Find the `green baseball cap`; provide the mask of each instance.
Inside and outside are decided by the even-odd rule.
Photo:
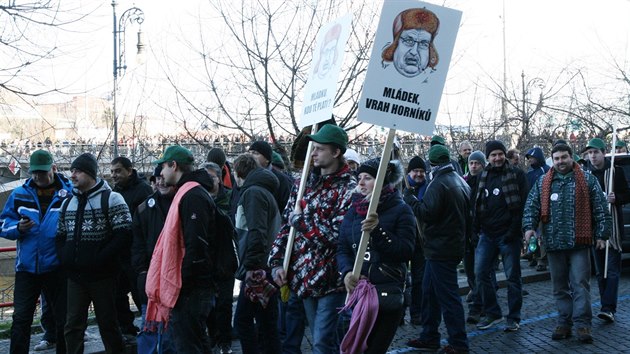
[[[326,124],[315,134],[308,135],[307,138],[321,144],[333,144],[339,147],[342,153],[345,153],[348,140],[347,134],[344,129],[334,125]]]
[[[606,150],[606,144],[602,139],[598,138],[594,138],[590,140],[589,140],[587,144],[586,149],[593,148],[598,149],[603,151]]]
[[[53,158],[51,154],[47,151],[43,150],[35,150],[30,157],[30,161],[29,172],[41,171],[45,171],[47,172],[51,170],[53,163]]]
[[[615,144],[615,147],[625,147],[627,146],[625,141],[623,140],[617,140]]]
[[[446,145],[446,142],[444,138],[438,135],[434,135],[431,140],[431,146],[438,144],[441,145]]]
[[[190,165],[194,163],[194,158],[191,151],[179,145],[174,145],[167,148],[159,159],[153,162],[155,164],[161,164],[165,162],[175,161],[179,164]]]

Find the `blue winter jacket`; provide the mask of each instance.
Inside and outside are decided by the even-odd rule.
[[[546,163],[542,149],[538,147],[535,147],[527,151],[526,157],[534,157],[537,161],[528,168],[527,175],[528,185],[530,186],[530,190],[536,183],[536,182],[540,176],[545,174],[550,168]]]
[[[32,179],[28,179],[23,185],[15,189],[9,197],[0,216],[0,222],[2,226],[0,237],[17,241],[16,271],[23,271],[38,274],[45,273],[56,270],[60,265],[55,246],[55,238],[59,214],[62,201],[71,195],[72,185],[68,179],[60,174],[55,174],[55,183],[61,187],[54,196],[43,217],[37,195],[37,188]],[[29,218],[36,223],[31,229],[23,233],[18,232],[17,225],[23,215]]]

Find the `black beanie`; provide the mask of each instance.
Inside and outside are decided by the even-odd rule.
[[[504,154],[506,153],[506,149],[503,143],[497,140],[492,140],[487,142],[485,147],[486,153],[486,158],[488,158],[491,152],[497,150],[502,150]]]
[[[71,169],[76,169],[80,170],[94,178],[96,181],[98,172],[98,164],[95,156],[89,153],[85,153],[80,155],[73,161],[71,165]]]
[[[415,156],[409,161],[406,173],[408,173],[413,170],[418,168],[422,169],[426,171],[426,164],[424,160],[420,157],[419,156]]]
[[[219,148],[212,148],[208,153],[207,158],[207,162],[213,162],[220,166],[222,169],[226,162],[226,156],[223,150]]]
[[[257,152],[264,156],[270,163],[272,160],[272,149],[269,143],[268,143],[264,141],[256,141],[250,145],[249,150],[250,151],[252,150]]]

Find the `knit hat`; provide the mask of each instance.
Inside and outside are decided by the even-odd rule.
[[[192,165],[194,162],[194,158],[191,151],[179,145],[172,145],[167,148],[159,159],[153,162],[155,164],[161,164],[165,162],[175,161],[179,164],[186,165]]]
[[[430,145],[432,146],[437,144],[442,145],[446,145],[446,142],[444,138],[438,135],[434,135],[431,140],[431,141]]]
[[[486,143],[485,150],[486,152],[485,157],[488,158],[491,152],[497,150],[501,150],[505,155],[506,151],[505,145],[501,142],[497,140],[491,140]]]
[[[206,162],[214,162],[222,168],[225,164],[227,159],[225,154],[223,150],[219,148],[212,148],[208,153]]]
[[[606,150],[606,144],[602,139],[598,138],[594,138],[588,141],[585,151],[587,149],[593,148],[598,149],[602,151]]]
[[[74,160],[71,165],[71,169],[77,169],[87,174],[97,180],[98,168],[98,164],[95,156],[89,153],[83,153]]]
[[[468,161],[478,161],[482,166],[486,166],[487,165],[487,161],[485,156],[481,151],[477,150],[477,151],[472,152],[470,156],[468,157]]]
[[[345,153],[344,152],[344,157],[345,157],[347,161],[353,161],[360,165],[361,161],[359,154],[353,149],[347,149]]]
[[[272,153],[272,157],[271,164],[276,167],[282,169],[286,168],[285,167],[285,165],[281,155],[278,153],[274,151]]]
[[[397,160],[393,160],[388,163],[387,170],[384,181],[385,184],[396,184],[402,180],[403,171],[402,164]],[[362,163],[359,167],[357,171],[357,175],[363,173],[367,173],[376,179],[376,177],[380,163],[380,158],[373,158]]]
[[[443,145],[438,144],[431,147],[429,151],[429,160],[432,165],[439,165],[450,162],[450,154],[447,148]]]
[[[261,154],[262,155],[270,162],[272,161],[272,152],[273,152],[271,147],[270,144],[264,141],[254,141],[250,146],[248,151],[255,151]]]
[[[347,134],[344,129],[334,125],[328,124],[322,127],[316,134],[311,134],[307,136],[307,139],[314,141],[321,144],[331,144],[336,146],[340,149],[342,153],[345,153],[348,140]]]
[[[53,163],[53,158],[51,154],[47,151],[43,150],[36,150],[30,157],[30,161],[29,172],[42,171],[47,172],[51,170]]]
[[[426,171],[426,164],[424,160],[420,157],[418,156],[414,156],[409,162],[406,172],[407,173],[415,169],[422,169]]]
[[[400,36],[404,30],[415,29],[425,30],[431,34],[431,39],[429,43],[429,59],[428,66],[434,69],[438,62],[438,56],[434,46],[433,41],[439,29],[439,19],[434,13],[424,8],[412,8],[400,12],[395,18],[393,22],[393,40],[391,44],[385,48],[381,54],[383,61],[389,62],[393,61],[394,53],[396,51],[399,41]]]

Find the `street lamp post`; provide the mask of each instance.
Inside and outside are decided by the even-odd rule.
[[[118,77],[127,69],[125,50],[125,28],[128,23],[137,23],[140,27],[144,21],[144,13],[140,8],[134,7],[130,8],[123,12],[117,22],[116,8],[117,4],[116,0],[112,0],[113,18],[113,43],[114,47],[113,70],[114,81],[113,94],[113,141],[114,157],[118,157],[118,123],[117,100],[117,93]],[[142,55],[144,51],[143,37],[141,29],[138,32],[137,55]]]

